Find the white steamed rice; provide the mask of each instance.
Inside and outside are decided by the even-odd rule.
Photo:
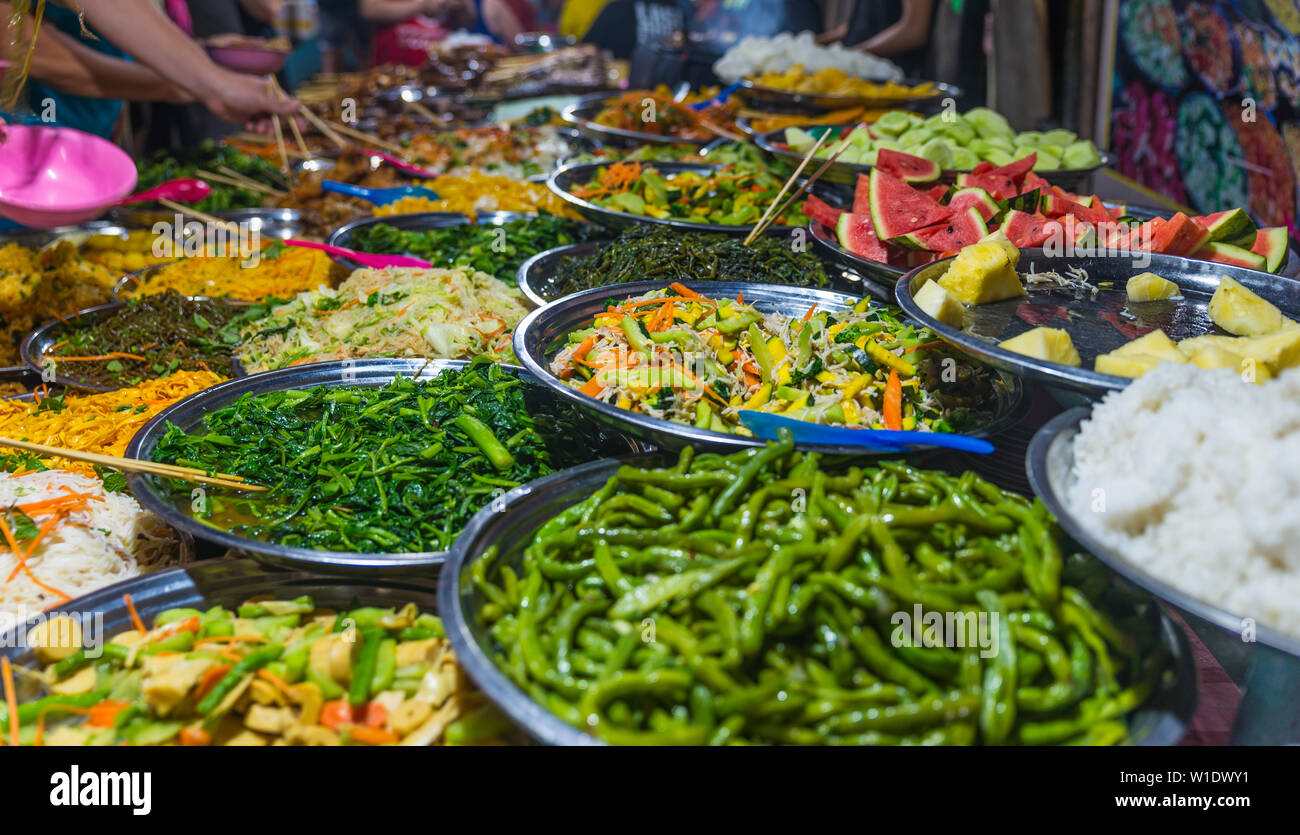
[[[1300,450],[1300,370],[1290,371],[1263,385],[1251,385],[1229,370],[1208,371],[1184,364],[1162,363],[1124,390],[1107,396],[1084,422],[1074,444],[1075,461],[1068,501],[1075,515],[1100,540],[1151,575],[1191,595],[1242,617],[1300,637]]]

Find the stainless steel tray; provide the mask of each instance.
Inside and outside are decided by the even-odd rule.
[[[1082,169],[1060,169],[1033,172],[1052,183],[1068,190],[1074,190],[1084,185],[1091,176],[1100,168],[1113,165],[1115,157],[1107,151],[1099,151],[1102,161],[1095,166]],[[806,154],[779,147],[778,142],[783,143],[786,128],[782,128],[755,136],[755,144],[770,156],[797,165],[802,162]],[[822,178],[829,182],[853,185],[860,174],[869,174],[874,166],[837,161],[830,166]],[[944,169],[936,183],[955,183],[959,174],[970,172],[954,169]],[[827,127],[841,129],[857,125],[808,125],[803,130],[814,130]],[[837,139],[828,139],[823,147],[831,147]]]
[[[374,359],[307,364],[228,381],[195,394],[163,410],[138,431],[126,449],[126,457],[152,460],[153,451],[172,424],[187,432],[199,427],[206,415],[229,405],[243,395],[325,386],[381,387],[399,375],[427,380],[446,370],[467,366],[461,360]],[[128,473],[127,482],[138,501],[174,527],[193,536],[271,564],[334,573],[428,573],[445,559],[446,551],[398,554],[328,551],[286,546],[236,535],[207,524],[178,508],[168,489],[152,476]],[[542,415],[537,424],[560,465],[598,455],[603,448],[609,454],[643,453],[648,447],[620,434],[590,427],[520,368],[506,365],[512,373],[531,384],[527,395],[533,415]]]
[[[494,639],[477,616],[486,600],[471,579],[471,568],[494,547],[494,562],[519,567],[523,551],[543,523],[597,491],[624,463],[643,464],[646,459],[597,461],[535,481],[505,494],[503,512],[481,511],[471,520],[452,550],[442,570],[438,593],[440,614],[459,661],[484,693],[530,735],[542,743],[556,745],[601,745],[601,741],[568,724],[537,703],[504,674],[493,661]],[[1195,711],[1197,682],[1194,661],[1185,635],[1159,608],[1152,599],[1098,566],[1097,582],[1116,593],[1105,597],[1115,612],[1140,612],[1171,656],[1172,673],[1162,690],[1129,718],[1129,728],[1136,745],[1174,745],[1181,738]]]
[[[1047,285],[1027,289],[1028,296],[968,308],[966,325],[961,331],[936,321],[918,307],[913,296],[927,281],[940,279],[953,259],[945,259],[912,271],[896,284],[898,303],[909,316],[935,330],[940,336],[970,355],[1029,380],[1096,396],[1128,386],[1129,378],[1098,373],[1090,368],[1096,356],[1116,349],[1136,337],[1124,334],[1118,326],[1161,328],[1174,341],[1218,331],[1208,315],[1208,304],[1221,276],[1228,275],[1272,303],[1293,319],[1300,319],[1300,282],[1267,273],[1175,256],[1150,254],[1150,264],[1136,268],[1129,256],[1052,257],[1040,249],[1021,249],[1019,273],[1058,271],[1074,268],[1085,270],[1092,285],[1110,281],[1111,287],[1098,287],[1097,295]],[[1041,324],[1067,330],[1084,364],[1078,368],[1034,359],[1002,348],[995,344]],[[1127,304],[1126,279],[1145,271],[1153,271],[1180,286],[1183,296],[1171,300]]]
[[[712,136],[701,139],[689,139],[610,127],[596,122],[595,118],[612,97],[607,94],[600,94],[587,97],[562,109],[561,117],[565,122],[573,126],[583,135],[602,144],[620,147],[634,147],[644,144],[667,144],[702,147],[714,141]]]
[[[569,165],[558,169],[546,180],[548,187],[582,216],[598,224],[615,229],[622,229],[638,224],[656,224],[684,230],[721,232],[731,234],[749,234],[754,224],[738,226],[692,223],[677,219],[661,219],[608,209],[574,195],[571,189],[589,181],[597,169],[608,166],[608,162]],[[684,172],[707,173],[717,171],[721,166],[704,163],[653,163],[653,167],[662,175],[667,176]],[[810,191],[834,206],[843,206],[845,201],[842,195],[832,187],[817,182]],[[785,226],[774,223],[767,228],[767,234],[792,235],[804,226]]]
[[[530,313],[515,329],[513,343],[515,354],[526,369],[560,396],[582,408],[596,420],[661,448],[674,450],[691,444],[699,450],[727,452],[761,446],[766,442],[756,438],[708,430],[632,412],[576,391],[549,371],[550,361],[569,333],[587,323],[605,308],[606,299],[634,297],[666,286],[665,282],[641,282],[596,288],[573,294]],[[707,297],[733,298],[742,293],[746,302],[759,310],[799,316],[815,303],[821,311],[849,310],[861,297],[833,291],[771,284],[725,282],[694,282],[691,287]],[[969,434],[974,437],[993,437],[1018,422],[1024,390],[1015,376],[999,372],[992,377],[994,421]],[[880,453],[864,453],[862,447],[800,444],[800,448],[833,455],[872,456]]]
[[[875,96],[870,97],[803,93],[760,86],[747,79],[742,82],[736,93],[757,109],[768,108],[785,112],[822,112],[854,107],[885,108],[898,107],[916,109],[935,106],[945,98],[958,98],[964,93],[961,89],[950,84],[933,82],[936,91],[931,95]],[[904,79],[899,83],[915,85],[925,82],[917,79]]]
[[[241,225],[247,223],[249,231],[257,231],[259,235],[282,239],[298,237],[302,229],[300,212],[295,209],[273,209],[254,208],[249,209],[214,212],[213,216]],[[140,208],[118,208],[110,211],[109,216],[126,226],[149,228],[158,223],[174,223],[177,213],[171,210]],[[184,222],[202,222],[183,214]]]

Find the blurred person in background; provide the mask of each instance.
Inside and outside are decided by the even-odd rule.
[[[507,45],[513,45],[517,35],[538,30],[537,16],[531,0],[475,0],[479,25],[475,31],[492,37],[495,41]]]
[[[215,65],[200,46],[172,22],[154,0],[78,0],[94,38],[84,37],[75,11],[47,5],[36,43],[26,100],[34,112],[25,119],[40,121],[47,100],[54,103],[51,122],[110,137],[126,99],[172,102],[198,101],[219,118],[232,123],[251,123],[270,113],[290,113],[298,108],[297,101],[277,99],[259,77],[238,74]],[[13,3],[0,0],[0,13],[9,18]]]
[[[565,0],[559,17],[558,30],[562,36],[572,37],[578,40],[584,40],[588,32],[605,7],[610,4],[610,0]]]
[[[421,66],[429,61],[428,46],[444,39],[451,31],[473,25],[477,19],[473,0],[358,0],[359,17],[375,25],[373,57],[372,65],[393,64]]]
[[[371,26],[359,13],[359,0],[318,0],[320,16],[320,35],[321,69],[323,73],[336,73],[369,65]]]
[[[908,77],[920,77],[923,73],[935,15],[935,0],[872,0],[865,2],[854,2],[850,19],[817,37],[819,43],[827,44],[836,42],[889,59],[898,65]]]

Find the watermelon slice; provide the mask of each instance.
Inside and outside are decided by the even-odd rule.
[[[977,187],[973,187],[958,190],[947,203],[948,207],[958,214],[969,208],[976,208],[985,222],[991,221],[1000,209],[998,202],[986,191]]]
[[[1179,212],[1158,227],[1152,243],[1152,248],[1155,252],[1174,255],[1189,255],[1210,241],[1210,232],[1200,224],[1183,213]]]
[[[926,192],[929,196],[937,202],[943,203],[947,197],[950,190],[951,186],[947,184],[938,184],[929,188]]]
[[[869,260],[887,262],[890,254],[875,232],[870,213],[853,213],[845,212],[840,214],[835,229],[838,241],[843,248],[852,253]]]
[[[855,187],[852,209],[853,213],[858,214],[865,214],[870,212],[870,199],[869,195],[870,179],[866,174],[859,174]]]
[[[1212,242],[1207,244],[1195,253],[1195,257],[1223,264],[1259,270],[1265,270],[1267,263],[1266,258],[1249,250],[1219,242]]]
[[[1265,258],[1267,271],[1277,273],[1286,262],[1289,250],[1289,237],[1286,227],[1268,227],[1258,231],[1255,241],[1250,251]]]
[[[956,250],[975,243],[988,234],[987,225],[978,207],[972,206],[962,211],[958,212],[944,222],[913,231],[901,237],[900,242],[909,247],[937,252]]]
[[[1024,175],[1021,185],[1020,193],[1024,193],[1036,189],[1045,194],[1054,187],[1049,182],[1032,171]]]
[[[839,216],[844,213],[843,210],[833,207],[814,195],[809,195],[802,208],[804,215],[812,220],[820,223],[833,231],[837,225]]]
[[[875,167],[897,177],[907,183],[921,183],[935,181],[940,176],[940,167],[936,162],[917,156],[885,148],[878,150]]]
[[[1060,221],[1050,220],[1040,215],[1032,214],[1012,209],[1006,214],[1000,228],[1017,248],[1038,248],[1054,235],[1059,236],[1064,235]]]
[[[960,188],[975,187],[982,188],[997,200],[1005,200],[1020,193],[1019,188],[1011,178],[993,171],[981,174],[969,173],[958,174],[957,183]]]
[[[913,188],[898,178],[874,167],[869,176],[869,198],[871,219],[876,233],[882,239],[895,238],[915,230],[934,225],[948,219],[952,214],[952,210],[939,204],[926,194]]]
[[[1251,245],[1255,241],[1257,229],[1256,224],[1243,209],[1237,208],[1192,218],[1206,228],[1210,234],[1209,241],[1233,242],[1239,240],[1247,240]]]

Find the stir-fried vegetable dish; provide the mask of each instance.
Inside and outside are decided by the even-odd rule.
[[[818,310],[815,305],[800,316],[762,311],[740,299],[713,299],[677,283],[619,303],[611,299],[589,327],[572,332],[551,363],[551,371],[582,393],[637,413],[720,432],[751,434],[740,422],[739,410],[757,410],[831,426],[953,432],[976,427],[991,417],[993,390],[990,372],[958,357],[932,331],[902,322],[896,308],[874,305],[867,298],[846,310]],[[953,379],[941,379],[947,360]]]
[[[491,741],[513,731],[508,720],[484,700],[463,675],[438,618],[409,604],[399,609],[363,607],[339,611],[318,607],[309,596],[286,600],[252,599],[236,607],[174,608],[161,611],[147,628],[127,595],[125,602],[135,627],[112,636],[101,646],[84,646],[81,621],[63,614],[42,623],[29,638],[45,668],[40,674],[47,694],[16,706],[20,744],[69,746],[130,745],[235,746],[302,745],[469,744]],[[0,706],[4,728],[10,728],[9,706]]]
[[[1125,718],[1155,692],[1167,663],[1153,612],[1134,609],[1127,596],[1108,589],[1095,561],[1065,556],[1055,524],[1041,504],[1001,490],[970,472],[958,477],[891,462],[868,468],[826,469],[815,454],[796,453],[788,436],[782,441],[724,457],[685,449],[676,465],[657,470],[623,466],[593,495],[546,522],[527,543],[475,559],[469,577],[475,594],[474,614],[491,632],[495,662],[533,701],[563,721],[613,744],[1117,744],[1129,738]],[[946,644],[931,624],[961,614],[960,638]],[[1116,600],[1127,618],[1112,620],[1106,600]]]
[[[607,209],[663,220],[675,220],[704,225],[744,226],[756,223],[781,190],[785,180],[761,168],[729,165],[702,172],[688,171],[663,174],[654,166],[627,160],[600,167],[589,182],[573,189],[573,195]],[[791,204],[774,222],[785,225],[800,225],[808,221],[798,205]]]
[[[209,414],[191,435],[172,425],[153,453],[156,461],[239,475],[271,490],[243,495],[216,493],[197,513],[207,522],[240,535],[296,547],[369,553],[424,552],[446,550],[471,516],[501,492],[553,471],[550,453],[526,405],[523,383],[498,365],[487,363],[444,372],[432,380],[398,379],[384,387],[323,387],[245,395],[232,405]],[[190,508],[190,483],[173,482],[180,502]]]

